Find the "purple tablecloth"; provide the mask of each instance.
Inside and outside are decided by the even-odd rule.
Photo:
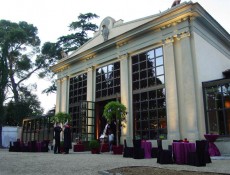
[[[36,145],[36,150],[37,152],[41,152],[41,142],[37,142]]]
[[[141,146],[144,150],[145,154],[145,158],[151,158],[151,155],[152,143],[147,141],[142,141],[141,144]]]
[[[194,152],[196,150],[195,145],[195,143],[178,142],[174,142],[172,143],[173,155],[175,163],[180,164],[187,164],[188,154],[188,152]]]
[[[219,136],[218,134],[204,134],[204,138],[205,137],[208,142],[209,140],[209,155],[212,156],[219,156],[221,155],[219,150],[215,144],[214,143]]]

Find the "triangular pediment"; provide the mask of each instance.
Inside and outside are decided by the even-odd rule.
[[[119,36],[127,32],[144,24],[160,16],[158,15],[154,15],[150,16],[136,20],[125,23],[123,23],[123,20],[120,20],[116,21],[112,18],[110,17],[106,17],[101,23],[99,27],[99,31],[95,33],[93,38],[91,39],[86,43],[75,51],[70,55],[67,57],[69,58],[79,54],[96,46],[102,44],[102,43]]]

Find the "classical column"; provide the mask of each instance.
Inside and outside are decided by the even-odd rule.
[[[164,59],[165,75],[165,80],[166,96],[167,116],[167,130],[168,132],[167,136],[168,140],[180,139],[180,135],[179,118],[179,113],[177,88],[176,71],[174,53],[174,48],[173,44],[174,40],[173,38],[169,38],[164,40],[163,41]]]
[[[178,91],[179,95],[180,117],[181,127],[181,132],[182,138],[187,138],[191,140],[195,140],[198,139],[198,125],[197,120],[198,114],[197,116],[196,96],[195,85],[194,66],[190,40],[190,32],[184,32],[182,33],[177,35],[178,51],[177,59],[178,65],[177,64],[178,74],[178,81],[179,87]]]
[[[94,92],[93,94],[94,90],[94,80],[93,67],[89,68],[88,67],[87,76],[87,101],[94,101]]]
[[[61,112],[68,112],[68,105],[69,93],[68,95],[69,89],[68,82],[69,78],[67,76],[63,78],[62,81],[61,96]]]
[[[61,79],[58,79],[56,82],[57,87],[56,98],[56,104],[55,113],[61,112]]]
[[[94,105],[90,102],[95,101],[94,98],[94,86],[95,88],[94,82],[94,78],[93,69],[94,71],[93,67],[89,68],[88,67],[87,76],[87,101],[89,102],[88,105],[89,105],[88,108],[91,109],[92,109],[92,105]],[[94,111],[90,110],[88,110],[88,117],[89,117],[91,118],[88,118],[88,133],[92,133],[94,132],[94,128],[95,124],[93,122],[94,119],[92,118],[91,117],[96,117],[92,115],[94,115]],[[91,139],[90,137],[93,135],[88,135],[88,138]]]
[[[120,58],[120,75],[121,93],[121,103],[125,105],[127,109],[127,115],[125,126],[122,130],[121,137],[121,141],[122,143],[125,137],[128,143],[132,141],[133,129],[132,130],[133,123],[133,119],[131,115],[130,114],[130,110],[131,100],[130,102],[131,96],[130,85],[129,80],[130,82],[129,73],[129,65],[128,54],[124,54],[126,55],[122,55],[118,58]]]

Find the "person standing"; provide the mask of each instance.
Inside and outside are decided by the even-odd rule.
[[[112,152],[112,149],[114,141],[114,135],[112,131],[113,130],[109,130],[109,144],[110,152]]]
[[[67,121],[64,125],[65,129],[64,130],[64,149],[65,153],[63,154],[69,154],[69,149],[73,148],[72,147],[71,138],[71,132],[70,127]]]
[[[54,154],[61,153],[60,150],[60,134],[62,130],[62,129],[59,124],[60,123],[57,123],[54,129],[54,135],[55,143],[54,150]]]

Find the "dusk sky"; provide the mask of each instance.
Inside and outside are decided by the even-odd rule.
[[[9,20],[13,22],[25,21],[32,24],[38,28],[38,35],[43,43],[47,41],[54,42],[61,36],[68,34],[69,30],[68,27],[71,22],[76,21],[80,13],[84,14],[90,12],[96,14],[101,17],[96,20],[92,21],[99,25],[105,17],[109,16],[117,20],[121,19],[126,22],[151,15],[153,15],[166,10],[171,7],[174,0],[142,0],[138,1],[130,0],[118,0],[114,1],[108,0],[38,0],[0,0],[1,7],[0,8],[0,19]],[[226,31],[230,32],[230,22],[229,15],[230,0],[195,0],[192,2],[197,2],[206,9],[206,10]],[[37,82],[38,86],[37,93],[41,102],[42,107],[45,109],[45,112],[55,106],[56,95],[54,94],[48,96],[45,94],[41,94],[42,90],[49,85],[49,81],[45,80],[37,80],[36,76],[33,76],[30,80],[32,83]],[[186,2],[182,0],[181,3]]]

